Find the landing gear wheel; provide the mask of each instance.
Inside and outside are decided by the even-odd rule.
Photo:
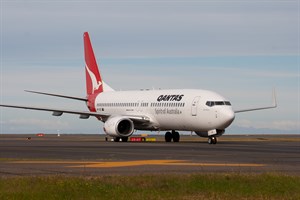
[[[165,142],[171,142],[172,140],[172,133],[170,132],[166,132],[165,137]]]
[[[173,142],[179,142],[180,138],[179,132],[172,132],[173,140]]]
[[[127,142],[128,141],[128,137],[122,137],[122,142]]]
[[[217,143],[217,138],[216,137],[212,137],[212,143],[215,144]]]
[[[211,144],[216,144],[217,142],[217,138],[213,136],[208,138],[208,143]]]
[[[115,137],[114,140],[114,142],[119,142],[120,141],[120,137]]]
[[[212,138],[210,136],[208,139],[208,144],[212,144]]]

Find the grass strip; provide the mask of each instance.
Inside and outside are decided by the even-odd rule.
[[[152,175],[130,176],[116,176],[84,177],[52,176],[26,177],[0,177],[0,199],[22,199],[26,200],[45,199],[104,199],[170,199],[252,199],[300,199],[300,177],[277,174],[196,174],[187,175],[182,174],[178,175]]]

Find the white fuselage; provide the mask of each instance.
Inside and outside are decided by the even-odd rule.
[[[215,92],[204,90],[182,89],[176,90],[156,90],[134,91],[117,91],[100,93],[96,98],[95,103],[96,112],[107,114],[114,116],[144,116],[150,119],[150,124],[145,125],[141,124],[136,126],[135,129],[140,130],[170,130],[193,131],[197,132],[215,130],[223,130],[231,124],[235,116],[230,103],[223,97]],[[218,102],[217,105],[207,105],[209,102]]]

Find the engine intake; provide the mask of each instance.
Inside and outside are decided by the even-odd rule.
[[[128,137],[133,134],[134,129],[134,125],[132,121],[129,119],[125,117],[120,116],[116,116],[108,119],[104,124],[104,130],[109,136],[116,137]]]

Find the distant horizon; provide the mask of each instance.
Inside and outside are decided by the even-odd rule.
[[[243,136],[252,135],[289,135],[300,135],[299,133],[226,133],[222,135],[239,135]],[[58,135],[58,133],[51,133],[38,132],[34,133],[0,133],[0,135],[36,135],[42,133],[40,134],[51,135]],[[63,133],[59,133],[60,136],[65,135],[99,135],[108,136],[104,133],[65,133],[61,132]],[[143,134],[147,135],[152,136],[150,135],[156,136],[160,136],[164,137],[164,133],[148,133],[144,132],[144,133],[137,134],[135,133],[129,137],[141,136],[139,135]],[[180,135],[190,136],[190,133],[180,132],[179,131]],[[192,136],[195,136],[200,137],[194,133],[193,132]]]

